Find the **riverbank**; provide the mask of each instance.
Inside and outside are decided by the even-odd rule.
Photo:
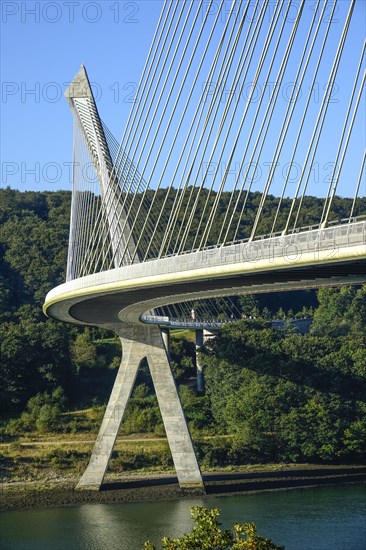
[[[109,478],[100,491],[78,491],[74,489],[77,479],[61,479],[50,482],[11,482],[2,484],[0,494],[0,511],[59,506],[69,506],[90,503],[108,503],[154,501],[191,497],[193,493],[180,490],[177,479],[169,474],[142,476],[124,476],[117,479]],[[366,466],[360,465],[334,466],[304,465],[281,465],[275,471],[274,466],[249,466],[241,470],[230,472],[220,471],[203,473],[207,495],[215,495],[282,490],[287,489],[350,483],[366,483]]]

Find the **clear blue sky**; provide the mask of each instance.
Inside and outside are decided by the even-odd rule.
[[[117,139],[121,137],[161,10],[163,0],[71,0],[9,1],[3,0],[1,4],[2,16],[2,84],[1,119],[2,185],[24,190],[71,189],[70,165],[72,161],[73,127],[72,117],[63,93],[82,63],[86,66],[95,94],[100,114]],[[336,99],[343,108],[343,116],[365,33],[365,0],[357,0],[343,61],[341,65]],[[364,123],[359,122],[355,129],[355,146],[348,163],[353,172],[349,180],[354,181],[360,165],[360,151],[365,143]],[[330,116],[329,133],[324,145],[327,149],[340,131],[343,120],[335,114]],[[316,0],[306,0],[306,11],[298,35],[305,36]],[[339,0],[337,10],[340,23],[333,26],[335,35],[340,29],[349,5],[348,0]],[[323,181],[331,171],[326,162],[334,157],[327,152],[320,163],[320,176]],[[340,185],[340,194],[351,196],[355,187],[346,180],[345,186]],[[325,73],[318,78],[320,96],[327,77]],[[285,148],[282,164],[290,157],[290,149]],[[319,186],[315,183],[309,191],[316,195]],[[320,102],[313,101],[314,117]],[[361,116],[365,117],[365,107],[360,109]],[[301,103],[297,114],[301,115]],[[360,194],[366,192],[362,186]],[[333,152],[337,148],[333,142]],[[273,135],[272,144],[277,137]]]
[[[1,138],[3,176],[1,185],[30,190],[55,189],[71,189],[68,166],[63,165],[72,161],[73,122],[71,113],[63,94],[67,82],[71,81],[82,63],[86,66],[98,103],[98,107],[102,117],[118,139],[123,130],[131,105],[130,101],[136,88],[154,33],[162,5],[161,0],[140,0],[126,1],[106,0],[94,2],[85,0],[70,2],[61,0],[56,2],[38,1],[1,2],[2,15],[1,60],[2,69]],[[26,172],[35,168],[37,162],[40,167],[40,176]],[[56,163],[60,168],[54,167],[52,163]]]

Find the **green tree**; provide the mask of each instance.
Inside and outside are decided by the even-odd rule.
[[[28,401],[26,409],[21,415],[19,419],[11,420],[7,426],[7,432],[12,435],[26,431],[31,431],[36,430],[42,433],[53,431],[59,431],[63,424],[62,412],[66,403],[66,398],[61,387],[57,387],[51,394],[46,392],[37,394]]]
[[[77,335],[70,348],[72,360],[76,365],[78,369],[85,367],[94,367],[97,357],[97,352],[95,344],[91,340],[89,332],[87,328],[85,331]]]
[[[242,315],[246,317],[255,316],[257,316],[259,312],[258,303],[258,301],[255,296],[251,295],[243,295],[239,297],[239,303],[241,310]]]
[[[319,290],[318,294],[319,306],[315,312],[311,330],[313,334],[318,335],[336,337],[350,335],[352,332],[352,327],[364,337],[366,333],[364,325],[366,318],[366,293],[365,288],[358,292],[355,287],[343,287],[339,289],[333,288],[326,288]]]
[[[41,391],[47,390],[51,392],[58,386],[66,388],[70,386],[73,373],[69,352],[70,340],[70,328],[65,325],[49,320],[40,321],[40,311],[30,306],[23,306],[13,321],[0,323],[0,373],[2,380],[0,392],[0,406],[6,411],[22,410],[29,398]]]
[[[348,426],[344,431],[344,441],[343,441],[347,455],[349,453],[356,458],[365,459],[366,455],[366,419],[364,420],[357,419]]]
[[[220,514],[220,510],[215,508],[210,510],[202,507],[192,507],[190,510],[192,518],[195,524],[191,533],[175,539],[167,537],[162,538],[162,548],[165,550],[191,550],[195,549],[200,550],[206,549],[219,550],[284,550],[284,546],[278,546],[273,543],[271,539],[265,538],[258,534],[254,523],[250,523],[234,524],[232,530],[221,530],[218,518]],[[156,550],[156,546],[149,542],[144,543],[144,550]]]
[[[196,430],[204,430],[209,428],[213,420],[210,408],[210,402],[207,396],[197,395],[195,391],[190,387],[181,385],[179,389],[180,396],[185,413],[188,420],[191,424],[192,428]]]

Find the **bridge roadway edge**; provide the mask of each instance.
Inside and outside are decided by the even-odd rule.
[[[140,319],[144,312],[157,306],[190,300],[218,296],[308,288],[316,288],[327,285],[331,286],[343,284],[361,284],[366,281],[366,244],[360,244],[356,246],[340,248],[331,257],[328,249],[315,252],[306,252],[297,257],[277,257],[250,262],[239,262],[223,265],[216,265],[181,271],[173,270],[175,257],[115,269],[79,278],[56,287],[47,294],[43,310],[46,315],[59,320],[74,323],[105,325],[124,323],[143,323]],[[159,263],[170,259],[169,271],[165,273],[156,273]],[[102,311],[100,298],[109,296],[114,297],[109,301],[108,310]],[[78,307],[80,303],[84,303],[82,316],[77,315]],[[89,320],[87,313],[89,308],[91,314]],[[108,301],[104,300],[104,308]]]

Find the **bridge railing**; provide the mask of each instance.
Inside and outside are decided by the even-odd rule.
[[[237,244],[178,255],[117,268],[103,272],[87,275],[69,282],[73,291],[101,284],[117,284],[121,281],[130,282],[153,277],[154,284],[161,284],[168,274],[175,274],[174,281],[180,282],[179,274],[186,272],[181,281],[187,280],[187,271],[192,281],[196,278],[195,272],[200,271],[200,276],[205,276],[204,271],[210,269],[209,277],[225,275],[225,266],[231,264],[243,264],[243,273],[249,273],[262,270],[276,269],[281,263],[281,270],[285,267],[291,268],[303,265],[317,265],[320,261],[324,264],[334,261],[342,261],[342,254],[348,249],[352,249],[346,256],[347,260],[366,260],[366,220],[316,230]],[[49,294],[49,299],[53,298],[52,290]],[[199,286],[199,277],[196,282]],[[55,293],[60,292],[55,289]],[[283,261],[279,262],[280,257]]]
[[[365,258],[366,252],[366,221],[360,221],[356,223],[352,223],[286,235],[235,244],[223,247],[217,247],[160,259],[147,261],[141,266],[130,266],[126,268],[126,277],[130,273],[135,277],[164,274],[209,267],[218,267],[226,264],[245,263],[258,264],[262,259],[270,263],[281,257],[290,266],[300,263],[302,257],[306,254],[312,254],[312,261],[316,264],[321,254],[325,261],[330,261],[335,258],[341,249],[361,246],[361,250],[357,252],[360,259]]]
[[[174,318],[166,316],[150,315],[145,314],[140,317],[142,321],[147,324],[157,324],[162,327],[166,327],[176,329],[207,329],[216,330],[221,328],[225,324],[238,322],[240,318],[199,319],[194,320],[187,318]],[[300,319],[276,319],[265,322],[273,328],[280,329],[284,329],[287,321],[301,332],[307,332],[310,328],[312,322],[312,318],[302,318]],[[251,320],[252,317],[242,316],[241,319]]]
[[[144,323],[151,324],[157,324],[161,326],[165,326],[175,328],[182,328],[203,329],[208,328],[215,329],[220,328],[223,324],[232,323],[239,320],[237,318],[207,319],[194,320],[187,318],[172,318],[167,316],[149,315],[142,315],[141,319]]]
[[[229,246],[238,244],[261,241],[265,239],[269,239],[286,236],[297,235],[300,233],[306,233],[310,231],[317,231],[321,230],[324,231],[324,228],[322,228],[320,223],[312,224],[312,225],[297,227],[287,232],[285,236],[282,231],[279,231],[271,233],[260,235],[255,236],[252,242],[249,238],[232,241],[228,241],[224,246]],[[355,217],[348,218],[344,218],[340,220],[334,220],[328,223],[327,226],[328,229],[337,226],[357,223],[361,221],[366,220],[366,214]],[[204,250],[217,248],[221,245],[209,245]]]

